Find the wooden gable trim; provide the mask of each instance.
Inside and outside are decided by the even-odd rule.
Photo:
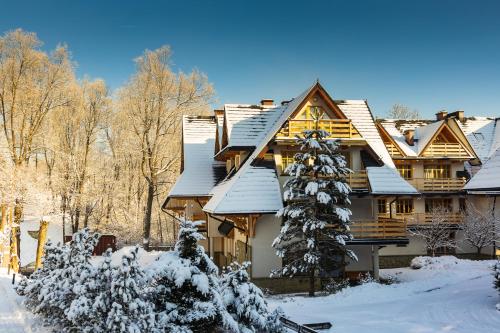
[[[478,155],[476,154],[475,150],[470,143],[465,134],[461,128],[457,123],[457,120],[453,118],[448,118],[446,121],[452,133],[457,136],[457,139],[465,146],[467,151],[476,158],[479,159]],[[451,127],[449,123],[450,121],[453,125]]]
[[[423,149],[419,155],[419,157],[424,157],[423,155],[429,147],[435,140],[436,138],[442,131],[445,128],[450,131],[450,132],[455,139],[468,153],[471,158],[474,158],[475,154],[471,154],[469,150],[461,141],[450,127],[444,120],[443,122],[440,126],[435,132],[429,141]]]
[[[296,109],[292,112],[287,120],[295,117],[298,113],[305,105],[310,98],[316,93],[320,94],[322,98],[330,109],[338,119],[349,119],[345,115],[322,86],[318,81],[314,87],[303,99]]]
[[[217,155],[217,154],[221,149],[219,141],[219,127],[217,121],[217,117],[216,119],[216,126],[215,139],[215,143],[214,156]]]
[[[228,144],[227,124],[227,117],[225,107],[224,109],[224,116],[223,125],[222,142],[220,147],[220,151],[221,150],[227,146]]]
[[[393,144],[403,157],[407,157],[407,153],[406,155],[403,150],[399,147],[399,145],[385,129],[380,123],[376,123],[376,126],[379,131],[382,135],[381,134],[382,138],[384,136]],[[385,146],[385,141],[384,144]]]

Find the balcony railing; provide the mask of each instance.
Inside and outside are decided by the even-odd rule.
[[[420,191],[427,192],[439,192],[460,191],[466,183],[466,178],[436,178],[432,179],[418,178],[414,178],[412,179],[408,179],[408,182],[414,186]]]
[[[349,119],[325,119],[319,121],[319,129],[324,130],[330,133],[330,138],[361,138],[360,134],[353,126]],[[283,128],[278,134],[277,137],[293,138],[297,135],[301,135],[304,130],[311,130],[315,129],[315,120],[307,119],[294,119],[288,121]]]
[[[355,221],[351,222],[350,226],[351,232],[355,239],[372,238],[402,238],[406,237],[406,222],[402,219],[394,219],[379,217],[377,221]]]
[[[406,225],[424,225],[432,222],[432,213],[408,213],[406,214],[395,214],[392,216],[396,219],[404,221]],[[458,224],[462,223],[462,215],[458,212],[451,212],[444,215],[445,219],[444,219],[443,223],[450,224]],[[388,214],[379,214],[379,219],[383,218],[387,218]]]
[[[365,170],[360,170],[348,175],[347,177],[347,181],[352,190],[364,190],[364,189],[368,190],[369,186],[367,174]]]
[[[425,151],[424,156],[430,156],[441,157],[445,156],[464,157],[468,157],[469,153],[463,148],[463,146],[457,143],[432,143]]]

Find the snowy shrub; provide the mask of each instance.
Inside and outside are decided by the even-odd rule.
[[[182,221],[179,233],[179,238],[173,251],[162,254],[152,266],[154,280],[152,284],[155,307],[157,314],[157,323],[160,328],[169,332],[182,329],[186,332],[214,332],[222,326],[232,332],[238,332],[238,325],[227,311],[220,292],[220,285],[217,268],[210,258],[206,255],[203,248],[196,243],[204,237],[197,232],[198,223]]]
[[[329,279],[328,279],[323,282],[323,291],[329,294],[334,294],[350,286],[350,282],[348,278],[344,279],[333,278]]]
[[[222,277],[222,296],[228,311],[238,323],[240,333],[248,333],[266,330],[268,319],[270,315],[267,304],[264,298],[262,291],[254,284],[250,280],[247,270],[250,266],[250,262],[246,262],[241,265],[235,262],[230,265],[225,273]],[[280,324],[276,323],[272,325],[273,329]]]
[[[499,294],[500,292],[500,261],[496,263],[495,263],[492,268],[493,268],[493,273],[494,279],[493,284],[494,282],[494,288],[498,290]],[[499,302],[496,306],[497,310],[499,310],[500,312],[500,304]]]
[[[376,282],[376,281],[370,273],[371,272],[367,272],[365,273],[360,273],[358,276],[358,283],[360,284],[364,284],[369,283]]]
[[[107,315],[111,307],[111,281],[113,272],[111,266],[111,251],[109,248],[103,255],[103,260],[96,269],[92,270],[90,275],[83,279],[77,282],[73,289],[77,296],[71,304],[69,309],[66,314],[69,320],[83,332],[106,332],[107,327],[106,322]]]
[[[410,266],[413,269],[419,269],[423,268],[432,269],[437,269],[448,268],[458,264],[458,260],[456,257],[452,256],[430,257],[426,256],[420,256],[412,259]]]
[[[106,319],[106,328],[105,332],[114,333],[133,333],[150,332],[154,330],[156,326],[153,305],[146,299],[144,291],[146,287],[147,281],[145,273],[139,265],[137,259],[138,247],[129,254],[122,257],[122,262],[121,266],[114,270],[111,279],[111,286],[109,303],[111,307]]]
[[[67,318],[66,314],[70,310],[72,302],[79,296],[74,289],[82,280],[91,276],[93,269],[90,260],[93,250],[98,241],[99,235],[90,233],[91,232],[86,228],[73,235],[71,243],[63,246],[63,261],[60,268],[52,270],[44,281],[39,293],[38,298],[40,302],[34,310],[35,313],[42,315],[46,324],[57,327],[58,331],[66,332],[73,329],[73,323]]]
[[[282,324],[280,320],[281,317],[286,317],[283,311],[280,307],[278,307],[270,313],[268,314],[266,322],[266,332],[271,333],[285,333],[289,332]]]
[[[339,141],[327,140],[329,133],[323,130],[305,130],[302,137],[297,137],[297,145],[301,147],[301,151],[294,156],[294,163],[288,166],[286,171],[290,176],[284,185],[285,189],[283,197],[287,204],[276,215],[283,218],[280,233],[273,242],[272,246],[276,249],[276,254],[283,259],[283,267],[273,272],[273,276],[287,276],[292,277],[298,273],[305,274],[309,277],[309,295],[314,297],[315,289],[315,281],[318,275],[327,276],[332,272],[342,268],[346,265],[345,256],[356,260],[354,253],[346,247],[346,242],[352,239],[348,224],[350,219],[351,212],[348,207],[350,201],[348,197],[351,190],[345,178],[352,172],[348,167],[345,158],[340,152]],[[322,115],[316,115],[317,120]]]
[[[44,253],[42,260],[43,265],[34,272],[29,278],[25,278],[19,281],[15,288],[16,292],[20,295],[25,297],[24,302],[27,308],[34,312],[43,314],[46,308],[40,308],[41,300],[40,298],[41,290],[47,286],[48,284],[53,282],[52,275],[54,271],[64,268],[67,262],[69,251],[69,247],[60,244],[54,245],[49,239],[44,246]]]

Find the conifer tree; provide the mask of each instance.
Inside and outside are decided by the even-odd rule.
[[[238,323],[239,329],[241,333],[248,333],[260,331],[266,329],[269,312],[268,307],[261,290],[254,284],[250,280],[247,270],[250,266],[250,262],[245,262],[241,265],[235,262],[229,266],[227,271],[222,278],[222,296],[228,311]]]
[[[107,331],[106,320],[108,314],[111,307],[111,284],[113,273],[111,265],[111,256],[112,252],[109,248],[103,255],[103,259],[96,269],[92,270],[90,276],[82,276],[73,289],[76,294],[76,298],[71,304],[67,316],[70,321],[84,333],[90,332],[101,333]]]
[[[155,318],[152,304],[145,296],[145,288],[148,282],[145,273],[139,265],[137,260],[138,246],[132,252],[123,256],[121,266],[113,271],[110,294],[111,307],[106,319],[106,328],[105,332],[114,333],[132,333],[151,332],[156,329]]]
[[[174,250],[163,254],[156,263],[157,270],[154,274],[155,282],[153,283],[158,326],[168,332],[176,331],[195,332],[214,332],[219,328],[223,327],[233,332],[238,332],[238,326],[226,309],[221,296],[217,267],[205,253],[203,247],[196,243],[204,237],[196,231],[199,223],[184,221],[180,225],[179,237]]]
[[[316,277],[327,272],[344,267],[346,255],[356,260],[354,253],[346,248],[346,241],[352,239],[348,225],[351,213],[348,207],[350,203],[348,196],[351,190],[346,181],[346,176],[352,172],[347,166],[345,158],[339,151],[339,141],[327,140],[329,133],[318,128],[318,121],[316,121],[316,129],[304,131],[302,136],[297,136],[296,142],[302,151],[294,155],[294,163],[288,166],[285,171],[290,175],[285,184],[284,200],[287,205],[276,214],[283,218],[281,231],[272,244],[277,251],[277,255],[285,259],[282,268],[273,272],[273,275],[288,276],[292,277],[297,274],[307,274],[309,278],[309,295],[314,297]],[[316,119],[320,118],[316,112]]]

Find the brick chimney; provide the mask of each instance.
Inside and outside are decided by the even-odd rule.
[[[441,121],[439,120],[443,120],[445,119],[447,115],[447,111],[446,110],[442,110],[436,113],[436,120]]]
[[[404,133],[405,139],[408,145],[413,146],[414,144],[414,134],[415,130],[413,129],[407,129],[409,130],[405,130]]]
[[[274,100],[272,99],[262,99],[260,102],[261,105],[264,106],[270,106],[274,105]]]

